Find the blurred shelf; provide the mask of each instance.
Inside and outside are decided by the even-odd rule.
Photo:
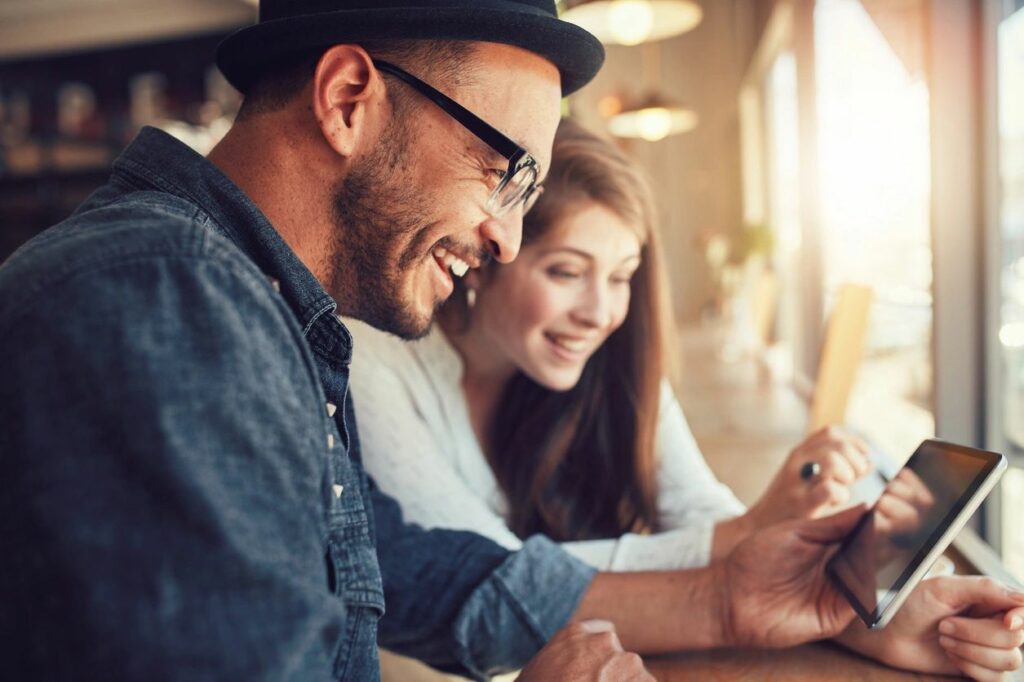
[[[0,62],[78,51],[149,42],[236,28],[253,22],[256,18],[256,4],[244,0],[114,0],[3,0],[0,4]]]

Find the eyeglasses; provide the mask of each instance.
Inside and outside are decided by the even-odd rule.
[[[455,101],[433,87],[396,66],[380,60],[372,60],[377,69],[398,78],[428,98],[482,141],[508,160],[508,167],[489,197],[486,206],[487,212],[496,217],[503,215],[520,203],[524,214],[529,211],[544,188],[538,186],[539,166],[535,159],[523,148],[483,120]]]

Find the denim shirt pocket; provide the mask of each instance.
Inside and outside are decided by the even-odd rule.
[[[332,457],[331,468],[333,475],[327,486],[328,508],[328,535],[326,545],[329,585],[331,592],[344,603],[347,613],[345,629],[334,665],[336,679],[346,679],[350,676],[362,677],[375,668],[377,624],[384,611],[384,594],[380,570],[359,478],[361,471],[345,455],[340,453]]]

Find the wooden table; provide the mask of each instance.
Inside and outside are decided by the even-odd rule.
[[[816,682],[832,680],[861,680],[903,682],[911,680],[952,680],[957,678],[917,674],[896,670],[850,652],[836,645],[824,643],[816,643],[783,650],[720,650],[647,658],[645,662],[650,673],[661,682],[740,680],[754,680],[796,682]]]

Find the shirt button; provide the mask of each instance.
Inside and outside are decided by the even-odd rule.
[[[272,278],[268,278],[271,285],[275,292],[280,293],[281,289],[279,280],[271,277]]]
[[[337,484],[333,484],[332,488],[334,494],[336,498],[340,498],[341,495],[344,489],[344,486]]]
[[[327,445],[328,449],[333,449],[334,445],[334,438],[333,434],[329,433],[328,435],[327,433]]]
[[[327,402],[326,407],[327,413],[329,417],[333,417],[337,410],[337,406],[331,402]]]

